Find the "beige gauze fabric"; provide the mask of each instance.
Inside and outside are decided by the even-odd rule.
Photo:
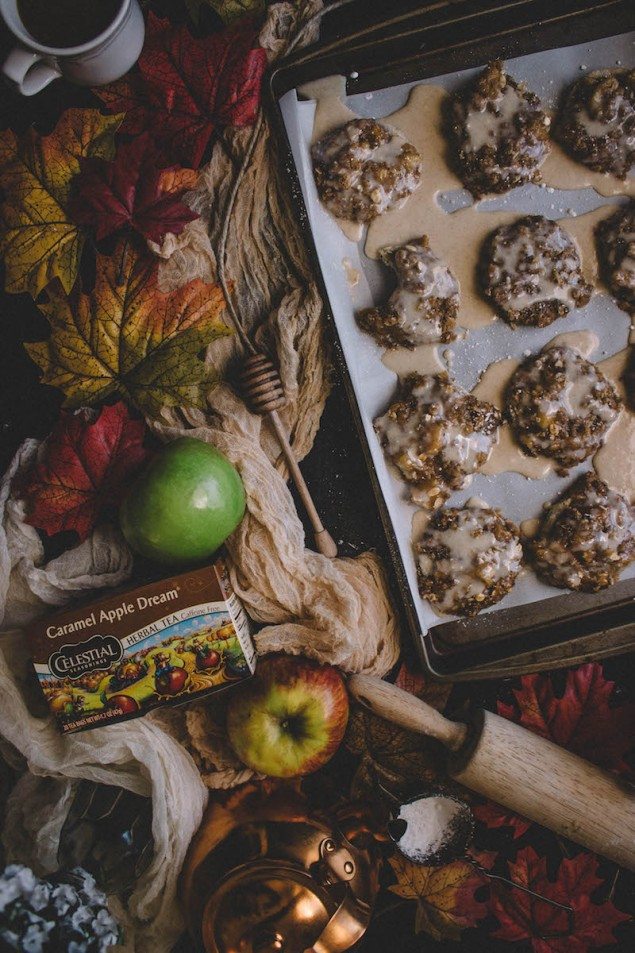
[[[340,665],[345,671],[384,674],[397,662],[399,647],[397,625],[380,562],[373,552],[355,558],[330,560],[306,547],[302,525],[294,506],[278,444],[263,419],[251,413],[226,382],[210,391],[205,411],[168,412],[161,423],[148,422],[166,441],[185,433],[211,443],[226,453],[242,474],[247,496],[247,516],[228,544],[232,580],[251,617],[266,625],[255,635],[259,653],[281,650]],[[329,354],[322,306],[284,178],[284,171],[266,116],[262,123],[251,160],[240,183],[226,236],[225,268],[242,326],[256,345],[277,362],[288,403],[281,413],[299,460],[312,446],[329,388]],[[226,202],[253,130],[230,130],[214,147],[212,158],[187,201],[202,216],[176,239],[170,238],[161,248],[160,286],[167,291],[195,277],[215,282],[218,272],[216,255],[226,219]],[[220,731],[225,699],[155,716],[190,750],[208,787],[230,787],[251,776],[236,760]],[[280,3],[272,8],[260,41],[273,58],[281,54],[297,28],[293,5]],[[209,349],[208,359],[226,380],[234,378],[243,353],[238,335],[218,341]],[[306,22],[322,5],[311,0],[300,7],[299,22]],[[351,418],[351,439],[356,439]]]
[[[228,544],[233,582],[252,617],[268,625],[255,636],[260,652],[278,650],[308,654],[351,671],[384,674],[398,659],[398,634],[379,561],[369,552],[356,559],[328,559],[306,548],[302,527],[286,485],[279,447],[263,419],[249,412],[227,383],[209,392],[207,411],[169,413],[155,430],[168,440],[184,432],[212,443],[230,457],[240,471],[246,487],[249,513]],[[328,391],[329,362],[321,304],[285,184],[281,181],[283,169],[266,120],[261,129],[252,159],[239,188],[230,223],[226,251],[226,269],[241,322],[254,341],[278,361],[289,405],[281,412],[300,460],[312,445]],[[201,222],[194,223],[173,246],[171,256],[161,266],[161,286],[171,288],[196,275],[212,280],[217,276],[215,254],[225,218],[226,197],[234,179],[231,170],[239,164],[252,130],[233,131],[215,147],[211,162],[202,174],[198,188],[188,199],[207,225],[212,245],[207,255],[202,253]],[[213,344],[208,359],[230,380],[242,355],[238,336]],[[281,50],[280,32],[291,8],[283,3],[275,7],[260,41],[269,49]],[[303,15],[320,8],[317,4],[307,4]],[[350,418],[351,440],[356,439]]]

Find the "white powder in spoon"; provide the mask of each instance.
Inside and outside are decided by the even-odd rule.
[[[412,861],[422,863],[437,852],[450,838],[453,834],[460,816],[466,808],[459,802],[447,796],[432,796],[422,798],[401,806],[398,819],[406,823],[406,830],[397,843],[398,849]]]

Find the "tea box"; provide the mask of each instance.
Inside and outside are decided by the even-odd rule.
[[[64,734],[127,720],[162,706],[192,701],[250,677],[255,667],[255,652],[246,615],[233,589],[223,560],[212,565],[110,596],[86,606],[70,609],[34,623],[28,633],[34,669],[47,702]]]

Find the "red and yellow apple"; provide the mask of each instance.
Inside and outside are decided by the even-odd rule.
[[[227,722],[229,740],[238,757],[255,771],[272,777],[287,778],[306,775],[322,767],[334,754],[342,741],[348,720],[348,696],[343,677],[336,668],[303,658],[283,655],[271,655],[259,662],[256,674],[240,691],[236,691],[229,704]]]

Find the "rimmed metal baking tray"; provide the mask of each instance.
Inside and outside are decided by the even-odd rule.
[[[475,3],[459,1],[427,4],[398,12],[387,21],[365,27],[342,38],[302,51],[270,74],[269,93],[295,203],[328,309],[329,298],[304,200],[281,102],[286,94],[309,81],[338,73],[346,76],[347,96],[382,89],[482,65],[495,56],[507,59],[625,33],[635,27],[635,12],[631,4],[615,0],[553,4],[531,0]],[[574,643],[591,654],[595,645],[604,653],[625,650],[635,642],[635,580],[628,579],[600,594],[559,593],[537,602],[493,610],[471,620],[451,620],[422,631],[412,585],[379,480],[336,323],[329,310],[335,336],[336,354],[350,401],[353,420],[364,451],[411,632],[429,670],[444,678],[469,672],[480,677],[505,671],[505,662],[535,656],[547,648],[552,664],[559,645],[567,658]]]

